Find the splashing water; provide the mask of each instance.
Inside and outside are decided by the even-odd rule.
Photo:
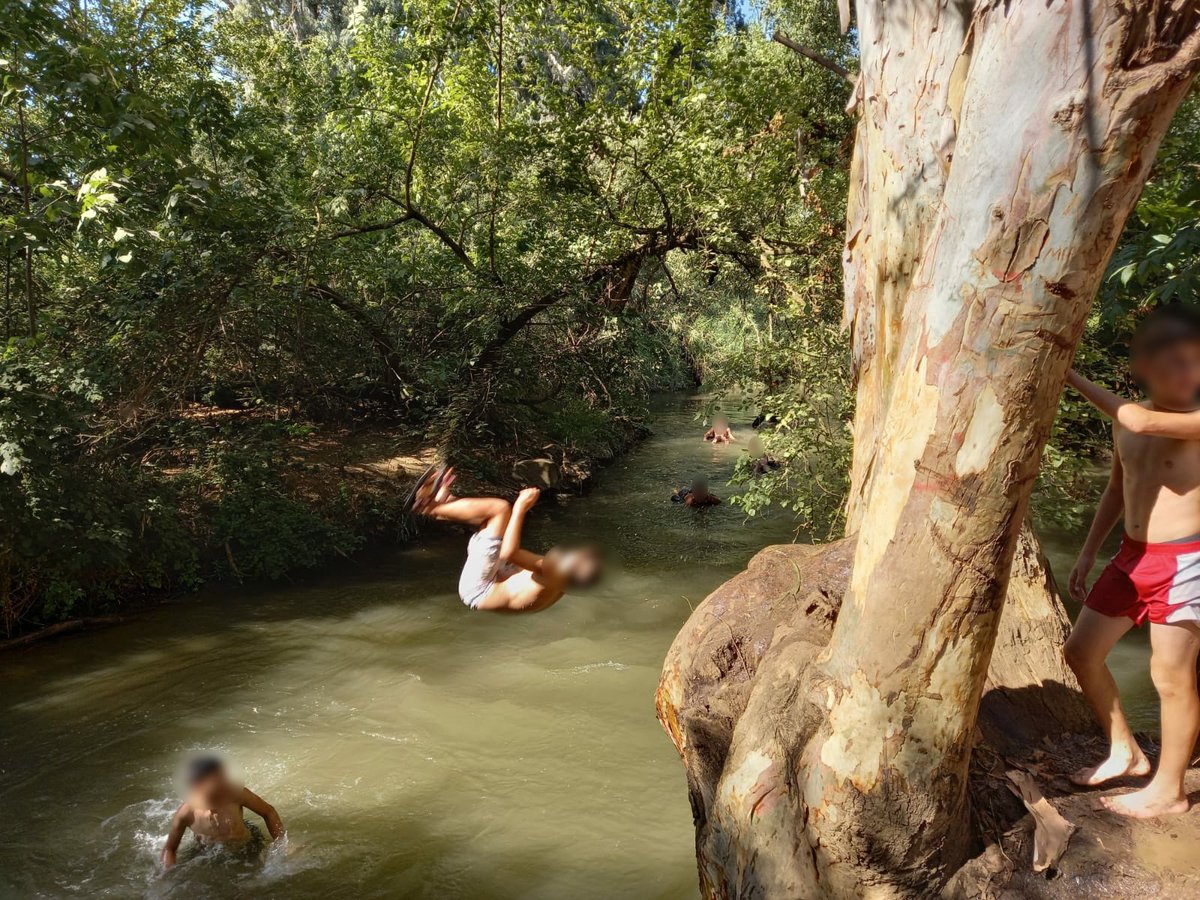
[[[654,717],[653,694],[666,649],[693,607],[765,545],[793,539],[791,519],[781,516],[750,520],[728,504],[697,511],[669,502],[672,490],[704,475],[720,497],[741,447],[703,444],[694,398],[670,398],[657,405],[654,437],[603,473],[593,494],[557,505],[548,499],[532,513],[527,543],[535,549],[582,537],[607,545],[611,565],[602,584],[543,613],[518,618],[468,611],[455,594],[466,538],[441,533],[301,586],[205,591],[122,626],[0,657],[0,847],[0,897],[377,897],[683,900],[697,896],[691,816],[682,766]],[[175,776],[182,758],[200,749],[215,749],[234,760],[245,783],[277,807],[288,829],[287,843],[241,852],[185,844],[177,869],[160,878],[157,859],[178,799]],[[1052,535],[1048,542],[1061,575],[1076,536]],[[1144,672],[1144,646],[1128,648],[1127,672]]]
[[[0,657],[4,730],[0,734],[0,843],[6,847],[0,897],[315,897],[366,896],[456,898],[692,898],[697,894],[691,818],[682,766],[654,717],[653,693],[666,649],[693,606],[766,544],[794,539],[786,516],[750,520],[730,505],[695,511],[670,502],[671,491],[702,474],[721,497],[740,448],[705,445],[694,398],[669,398],[655,410],[655,435],[602,473],[591,496],[541,504],[531,515],[527,544],[536,549],[580,538],[605,544],[610,564],[602,584],[537,615],[512,617],[472,612],[455,595],[466,537],[430,531],[423,540],[301,586],[207,590],[123,626]],[[234,761],[247,785],[277,807],[288,829],[287,844],[245,853],[184,843],[177,868],[161,878],[157,859],[178,800],[176,776],[181,759],[201,748],[217,750]]]

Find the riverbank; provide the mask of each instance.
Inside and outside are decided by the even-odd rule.
[[[112,629],[51,641],[31,651],[0,655],[0,759],[5,760],[0,799],[7,813],[0,830],[13,864],[0,869],[0,897],[135,896],[435,897],[447,900],[610,900],[615,896],[683,900],[696,897],[694,843],[684,773],[654,717],[651,699],[666,649],[693,606],[763,546],[791,539],[794,525],[788,513],[751,518],[730,504],[697,511],[670,502],[671,489],[704,474],[721,497],[742,447],[703,444],[694,421],[703,401],[669,395],[653,400],[652,435],[597,473],[588,495],[563,494],[538,504],[527,522],[530,548],[586,539],[606,546],[607,571],[599,584],[533,616],[500,616],[468,611],[456,594],[465,543],[462,534],[423,529],[417,541],[360,553],[292,580],[205,588]],[[250,863],[186,847],[178,871],[160,880],[155,861],[177,800],[176,771],[189,752],[215,748],[232,759],[246,783],[276,806],[289,830],[288,852]]]
[[[404,502],[420,473],[444,458],[458,467],[463,493],[507,495],[524,484],[537,484],[550,492],[583,493],[589,490],[596,471],[639,442],[648,431],[641,420],[615,421],[603,440],[585,440],[575,444],[550,443],[540,436],[512,440],[504,447],[442,449],[427,436],[386,420],[351,426],[280,418],[258,409],[220,410],[195,404],[180,414],[188,429],[187,440],[143,446],[137,473],[141,495],[150,499],[125,517],[135,521],[118,532],[122,553],[110,562],[87,566],[74,581],[45,579],[22,592],[0,576],[0,651],[29,645],[40,639],[117,623],[130,615],[209,584],[266,582],[289,578],[333,560],[355,558],[368,550],[405,542],[413,529]],[[55,562],[73,551],[74,540],[41,548]],[[11,556],[0,558],[1,574]],[[24,565],[37,566],[35,556]]]

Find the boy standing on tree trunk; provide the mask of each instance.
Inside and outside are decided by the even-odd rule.
[[[1149,774],[1151,765],[1135,740],[1121,708],[1116,684],[1104,661],[1118,639],[1134,626],[1149,621],[1152,650],[1151,675],[1161,701],[1162,743],[1157,773],[1146,787],[1129,794],[1102,798],[1108,810],[1142,819],[1185,812],[1189,806],[1183,783],[1200,727],[1200,697],[1197,693],[1196,665],[1200,642],[1200,402],[1200,323],[1193,314],[1176,305],[1158,308],[1141,323],[1132,343],[1133,374],[1148,396],[1142,404],[1125,400],[1072,372],[1067,381],[1113,421],[1114,447],[1112,471],[1069,583],[1071,595],[1085,604],[1065,646],[1066,657],[1111,743],[1108,757],[1099,764],[1079,771],[1071,779],[1081,786],[1098,786],[1114,779]],[[1100,546],[1122,515],[1125,527],[1121,548],[1088,592],[1087,579]]]

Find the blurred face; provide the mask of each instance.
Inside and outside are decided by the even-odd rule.
[[[217,770],[191,782],[191,789],[204,798],[213,799],[220,797],[230,789],[230,784],[224,771]]]
[[[599,554],[594,548],[585,547],[569,549],[554,548],[546,556],[553,560],[559,571],[575,586],[589,586],[599,579],[601,568],[601,562]]]
[[[1169,345],[1135,358],[1133,362],[1133,373],[1141,383],[1152,401],[1173,408],[1192,408],[1200,395],[1200,340],[1177,340]]]
[[[719,432],[724,431],[728,426],[728,421],[723,417],[718,417],[715,419],[714,426],[715,430]]]

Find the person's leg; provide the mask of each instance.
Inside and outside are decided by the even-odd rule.
[[[1150,771],[1150,764],[1135,739],[1122,710],[1117,685],[1106,664],[1106,658],[1116,643],[1134,624],[1127,616],[1109,616],[1084,606],[1064,647],[1064,658],[1074,673],[1110,744],[1109,756],[1097,765],[1082,769],[1071,776],[1071,781],[1080,786],[1095,786],[1116,778],[1132,775],[1144,775]]]
[[[1103,798],[1104,805],[1114,812],[1131,817],[1144,818],[1187,812],[1189,805],[1183,783],[1200,728],[1200,697],[1197,693],[1196,664],[1200,646],[1200,628],[1193,622],[1175,624],[1151,624],[1152,655],[1151,673],[1161,704],[1161,753],[1155,775],[1145,788],[1129,794]]]
[[[419,487],[414,506],[421,514],[442,520],[480,526],[480,532],[489,537],[502,538],[511,513],[511,504],[502,498],[462,498],[452,495],[451,488],[455,480],[454,469],[448,468],[436,479],[431,479]]]
[[[449,496],[443,501],[435,500],[426,510],[426,514],[437,519],[481,526],[479,531],[489,537],[503,538],[511,512],[511,503],[500,498],[461,498]]]

